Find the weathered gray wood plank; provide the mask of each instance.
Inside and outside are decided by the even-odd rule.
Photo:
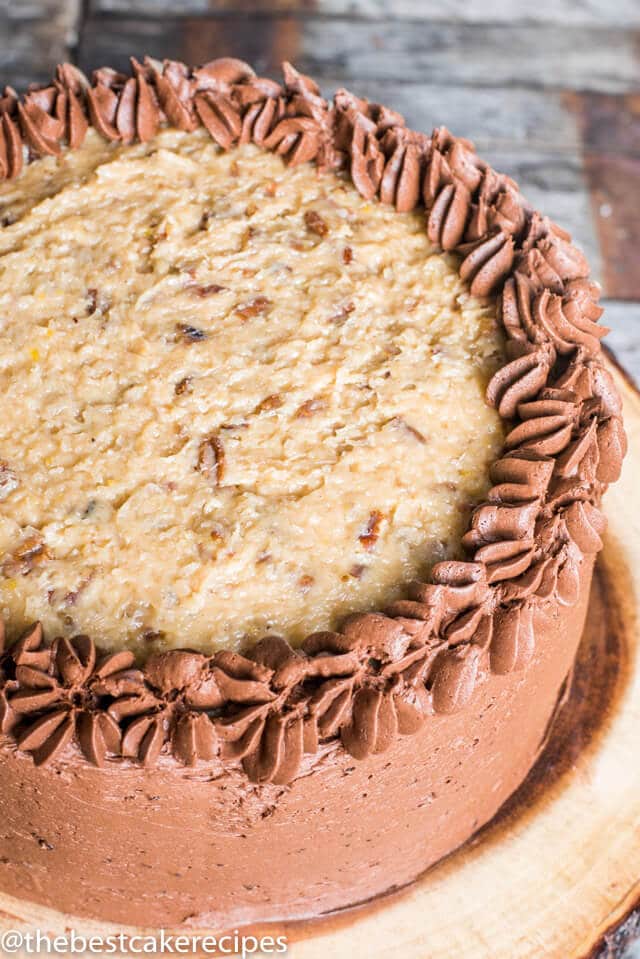
[[[0,4],[0,88],[9,83],[22,89],[30,82],[43,82],[50,76],[56,63],[68,58],[77,41],[77,33],[82,0],[3,0]]]
[[[619,927],[609,932],[604,938],[602,945],[594,955],[588,959],[640,959],[640,910],[635,909]]]
[[[603,258],[605,287],[610,296],[620,299],[640,300],[640,272],[638,268],[638,250],[640,246],[640,99],[639,95],[617,96],[589,93],[576,93],[565,100],[578,119],[583,146],[585,172],[592,201],[600,246]]]
[[[349,88],[373,101],[391,104],[404,115],[408,123],[415,128],[427,130],[442,123],[460,135],[471,138],[480,150],[510,148],[516,144],[535,152],[547,150],[575,157],[580,155],[581,137],[575,112],[567,107],[564,95],[555,91],[543,91],[521,87],[499,89],[478,85],[472,91],[468,86],[435,82],[408,83],[395,81],[383,82],[367,77],[355,77],[349,83]],[[320,82],[323,92],[329,96],[345,82],[339,77],[325,75]]]
[[[630,942],[628,948],[621,957],[621,959],[640,959],[640,936],[638,936],[638,930],[640,930],[640,914],[637,914],[634,918],[630,920],[629,928],[633,925],[632,932],[629,934],[633,936],[633,942]],[[597,959],[607,959],[606,953],[603,952],[602,956]]]
[[[605,311],[602,322],[612,330],[606,339],[606,344],[613,352],[618,360],[634,379],[636,383],[640,385],[640,302],[627,302],[611,300],[604,301]],[[638,959],[640,959],[640,942],[639,945]]]
[[[276,11],[306,10],[333,16],[346,14],[364,18],[391,18],[429,21],[433,20],[481,23],[488,22],[501,23],[530,22],[570,25],[583,24],[640,27],[640,5],[634,0],[541,0],[534,4],[518,0],[395,0],[337,0],[235,0],[182,0],[177,11],[175,0],[94,0],[92,7],[94,11],[106,11],[153,16],[180,13],[185,15],[215,11],[266,10]]]
[[[220,17],[164,17],[155,19],[90,16],[83,31],[82,60],[89,63],[109,59],[122,62],[131,51],[139,54],[148,50],[160,56],[177,56],[192,60],[205,60],[223,52],[257,61],[259,68],[273,70],[283,57],[295,60],[300,67],[319,77],[330,75],[346,83],[366,79],[382,82],[450,83],[496,87],[527,86],[542,89],[578,89],[617,93],[637,89],[640,66],[640,31],[608,27],[578,26],[571,30],[558,29],[556,24],[480,24],[436,22],[406,22],[390,19],[371,21],[310,15],[272,16],[261,14],[250,18],[231,14]]]

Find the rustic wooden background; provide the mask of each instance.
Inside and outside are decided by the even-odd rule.
[[[130,54],[180,58],[195,64],[225,54],[251,60],[257,70],[276,75],[279,62],[286,58],[318,78],[327,94],[340,85],[398,108],[412,125],[425,131],[445,122],[455,133],[473,138],[482,153],[498,167],[516,178],[532,201],[569,230],[587,253],[607,298],[605,320],[613,329],[608,342],[624,366],[640,381],[640,0],[168,0],[0,0],[0,86],[7,82],[20,89],[35,81],[46,81],[56,62],[69,57],[87,70],[105,63],[124,67]],[[599,954],[620,957],[640,918],[638,914]],[[640,946],[633,947],[624,957],[640,959]]]

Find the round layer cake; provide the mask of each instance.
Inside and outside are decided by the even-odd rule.
[[[538,754],[575,657],[604,521],[599,505],[603,490],[618,475],[625,447],[618,397],[601,360],[598,291],[568,234],[527,205],[514,182],[479,159],[470,143],[439,129],[429,136],[409,130],[398,113],[340,91],[327,103],[313,82],[285,64],[283,83],[261,78],[239,60],[217,60],[199,69],[145,59],[126,76],[104,68],[88,79],[66,64],[50,86],[0,98],[0,387],[0,598],[5,638],[1,682],[0,891],[72,915],[143,926],[224,925],[325,914],[405,884],[471,836],[521,783]]]

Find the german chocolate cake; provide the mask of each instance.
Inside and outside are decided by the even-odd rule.
[[[399,113],[341,90],[327,102],[314,82],[285,63],[283,82],[258,77],[244,62],[222,58],[199,68],[147,59],[125,75],[103,67],[88,79],[70,64],[59,67],[52,85],[0,97],[0,607],[4,639],[0,670],[0,892],[72,916],[150,927],[219,926],[315,916],[356,904],[408,883],[479,830],[523,780],[541,750],[581,637],[595,555],[602,545],[601,493],[618,476],[626,447],[619,400],[601,357],[598,294],[584,258],[561,228],[529,206],[513,181],[478,158],[472,144],[439,127],[430,136],[410,130]]]

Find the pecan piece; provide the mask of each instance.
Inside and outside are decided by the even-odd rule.
[[[31,536],[19,545],[4,561],[2,568],[5,575],[27,575],[36,565],[51,557],[46,545],[38,536]]]
[[[315,413],[320,412],[325,409],[326,403],[320,398],[315,397],[306,401],[298,407],[295,414],[295,418],[307,418],[312,417]]]
[[[198,285],[193,288],[195,293],[200,297],[205,298],[205,297],[219,293],[227,289],[226,287],[215,283],[204,285]]]
[[[417,429],[410,424],[401,416],[396,416],[391,420],[391,424],[396,427],[399,428],[422,444],[426,444],[427,440],[425,436]]]
[[[268,396],[258,404],[255,410],[256,413],[265,412],[281,408],[284,402],[280,394],[276,393]]]
[[[329,230],[328,224],[318,212],[313,210],[307,210],[304,215],[304,220],[306,228],[308,231],[320,237],[324,237],[328,234]]]
[[[365,550],[370,551],[374,548],[379,536],[380,525],[383,519],[383,514],[378,510],[371,511],[365,530],[357,537]]]
[[[188,324],[178,323],[176,326],[176,333],[186,342],[196,342],[204,340],[207,336],[206,332],[201,329]]]
[[[351,301],[339,308],[337,312],[329,317],[329,322],[333,323],[339,326],[343,324],[351,313],[355,311],[355,305]]]
[[[86,307],[86,312],[87,316],[91,316],[95,312],[97,308],[98,298],[98,292],[96,288],[87,288]]]
[[[225,459],[225,453],[223,444],[218,434],[212,434],[201,442],[199,449],[197,468],[201,472],[209,479],[213,480],[215,485],[219,485],[223,476]]]
[[[243,321],[265,313],[271,305],[271,301],[266,297],[261,295],[254,298],[246,303],[237,306],[235,312]]]
[[[0,501],[4,500],[19,486],[19,481],[15,472],[11,469],[6,461],[0,461]]]

